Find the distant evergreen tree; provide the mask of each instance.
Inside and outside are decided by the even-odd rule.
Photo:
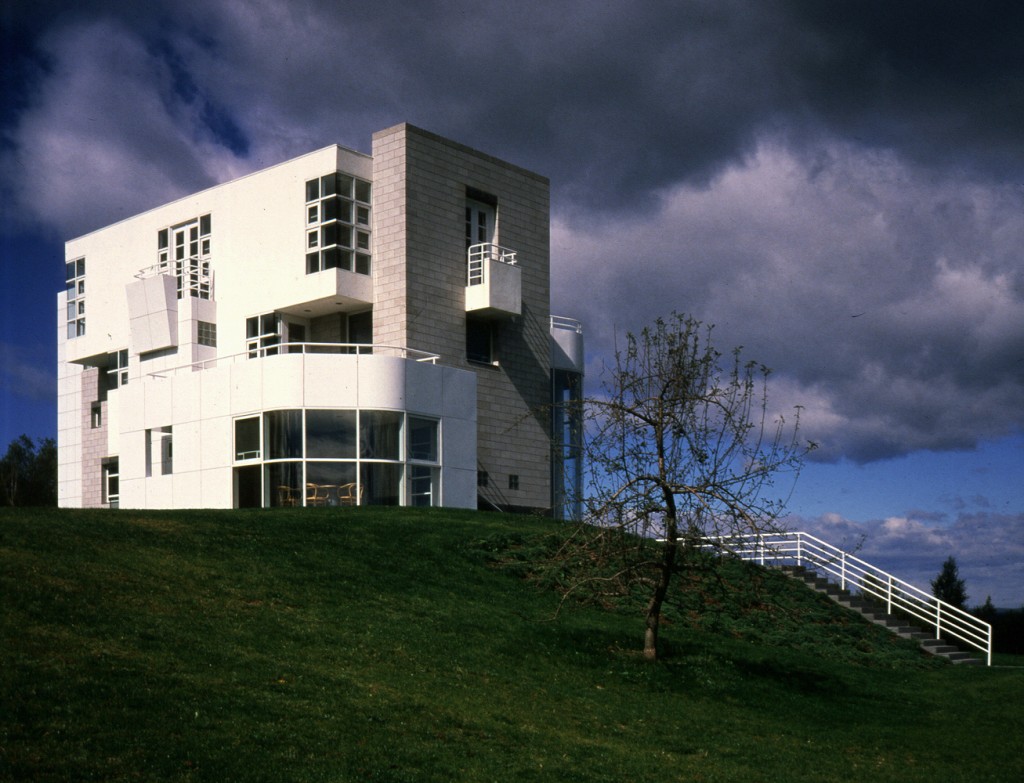
[[[987,596],[985,603],[974,611],[974,614],[981,619],[987,622],[992,623],[997,614],[996,609],[992,603],[991,596]]]
[[[935,597],[960,609],[965,608],[967,597],[964,580],[959,577],[958,568],[955,558],[951,555],[944,563],[940,572],[936,579],[931,581],[932,592]]]
[[[57,465],[56,446],[53,439],[48,438],[41,441],[38,448],[31,438],[23,434],[10,443],[6,452],[0,461],[0,506],[55,506],[57,501]]]

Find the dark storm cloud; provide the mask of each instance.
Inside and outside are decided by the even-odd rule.
[[[823,443],[817,458],[868,461],[919,449],[956,449],[1019,430],[1024,416],[1024,283],[1020,260],[1024,182],[1024,4],[868,0],[824,3],[807,0],[657,2],[629,0],[503,3],[279,0],[243,2],[42,2],[3,10],[4,39],[18,84],[3,120],[2,174],[20,209],[8,215],[75,235],[202,187],[331,143],[368,150],[370,133],[406,119],[552,177],[555,310],[586,319],[588,345],[595,357],[608,354],[614,329],[634,328],[648,318],[682,309],[717,324],[721,346],[747,345],[749,355],[773,366],[780,405],[803,404],[807,435]]]

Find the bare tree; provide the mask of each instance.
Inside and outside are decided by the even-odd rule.
[[[557,555],[573,574],[562,580],[568,594],[579,589],[624,593],[641,589],[645,605],[644,657],[656,660],[662,608],[683,557],[701,547],[708,537],[770,532],[785,507],[784,497],[775,493],[775,481],[784,473],[793,482],[811,445],[798,442],[799,409],[791,422],[771,415],[767,403],[768,368],[742,359],[738,348],[727,359],[711,346],[712,327],[678,314],[667,320],[659,319],[638,334],[629,334],[605,375],[602,396],[584,401],[583,414],[588,485],[583,525],[571,533]]]

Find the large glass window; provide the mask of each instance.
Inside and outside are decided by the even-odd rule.
[[[403,502],[412,505],[437,505],[440,497],[440,421],[433,418],[405,414],[400,411],[318,409],[274,411],[235,420],[235,457],[238,461],[260,459],[260,432],[262,428],[264,504],[271,506],[351,506],[367,504],[397,505]]]
[[[349,410],[308,410],[306,414],[306,457],[313,458],[356,459],[356,412]]]
[[[267,505],[271,507],[295,507],[303,505],[304,491],[302,479],[303,466],[301,462],[276,462],[265,465],[266,478],[265,485],[268,497]]]
[[[394,460],[400,459],[400,438],[402,418],[402,413],[390,411],[362,411],[360,415],[360,456],[365,459]]]
[[[369,505],[390,505],[394,506],[400,504],[400,489],[402,474],[402,465],[393,463],[385,463],[363,462],[360,466],[360,476],[363,495],[363,503]]]
[[[358,505],[356,470],[356,462],[321,462],[311,461],[306,463],[306,495],[307,505],[321,506]]]
[[[286,410],[265,413],[265,448],[266,460],[302,458],[302,410]]]

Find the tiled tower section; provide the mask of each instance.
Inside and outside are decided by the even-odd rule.
[[[488,476],[480,494],[498,505],[546,510],[551,505],[548,407],[550,403],[549,270],[549,183],[546,178],[404,123],[373,135],[374,223],[373,227],[375,296],[374,341],[437,352],[445,363],[474,370],[478,378],[478,458],[480,471]],[[495,205],[494,243],[516,251],[522,282],[522,315],[488,315],[494,346],[494,364],[471,363],[466,359],[467,202],[483,197]]]

